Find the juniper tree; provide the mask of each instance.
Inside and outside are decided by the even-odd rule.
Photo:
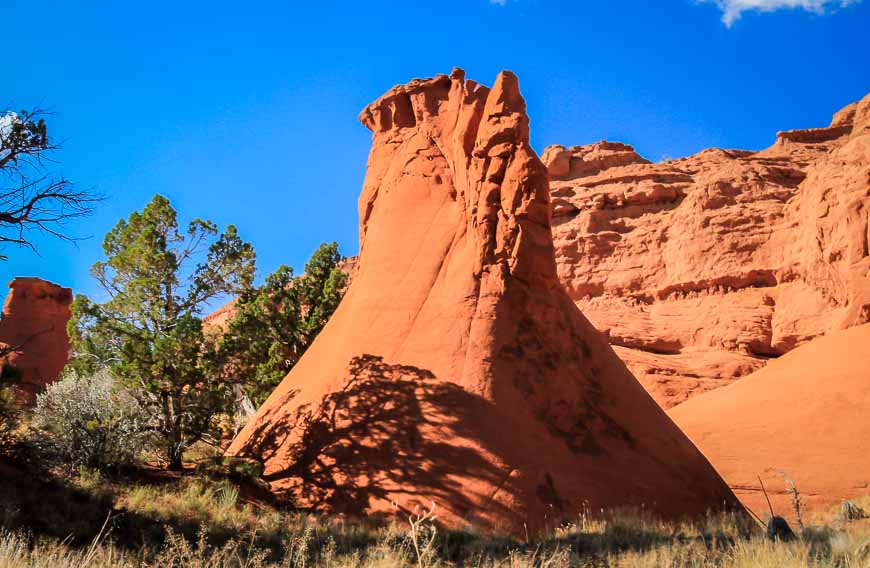
[[[161,438],[164,457],[171,469],[180,469],[185,450],[212,432],[220,416],[230,408],[233,398],[231,386],[214,371],[215,346],[203,332],[201,314],[217,297],[242,293],[252,285],[255,271],[255,254],[252,246],[240,238],[235,227],[230,224],[221,235],[212,221],[194,219],[183,232],[179,230],[176,212],[165,197],[157,195],[144,209],[119,222],[106,236],[103,245],[106,259],[93,265],[91,272],[109,299],[101,303],[78,294],[73,304],[69,330],[75,354],[74,366],[84,373],[100,364],[107,364],[113,373],[129,384],[138,386],[145,406],[154,417]]]
[[[257,406],[264,401],[312,343],[339,304],[347,284],[347,275],[339,266],[342,259],[337,243],[321,244],[306,264],[303,274],[295,277],[292,267],[283,265],[267,277],[263,285],[243,292],[235,304],[236,313],[223,337],[220,350],[226,366],[244,387],[247,394]]]

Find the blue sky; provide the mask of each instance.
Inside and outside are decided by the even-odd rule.
[[[54,171],[108,196],[94,216],[69,228],[80,237],[93,236],[75,245],[39,237],[39,256],[25,249],[6,248],[10,261],[0,263],[0,282],[18,275],[39,276],[93,295],[97,290],[87,271],[101,256],[101,238],[122,217],[143,206],[157,192],[169,196],[184,221],[196,216],[235,226],[257,248],[260,277],[285,262],[299,269],[319,242],[337,240],[344,254],[357,252],[357,198],[364,176],[371,134],[355,119],[362,108],[393,85],[463,66],[469,77],[488,85],[504,67],[518,73],[532,122],[532,143],[538,151],[553,143],[572,145],[607,139],[631,143],[649,159],[684,156],[712,146],[760,149],[773,143],[776,130],[826,125],[834,111],[870,92],[870,0],[848,2],[820,0],[447,0],[439,2],[197,2],[43,1],[37,10],[26,0],[5,0],[3,42],[7,56],[0,105],[13,109],[39,105],[51,109],[50,133],[63,142]]]

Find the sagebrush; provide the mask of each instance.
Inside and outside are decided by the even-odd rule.
[[[139,453],[153,445],[153,425],[149,416],[134,394],[114,379],[108,370],[102,369],[90,375],[81,375],[71,370],[60,380],[48,386],[44,393],[38,395],[33,415],[33,425],[36,431],[38,445],[61,461],[72,467],[83,466],[102,469],[133,463]]]

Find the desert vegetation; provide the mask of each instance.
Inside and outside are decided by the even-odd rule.
[[[200,442],[219,448],[223,436],[233,433],[252,401],[260,403],[292,367],[329,318],[343,296],[347,276],[337,267],[342,259],[335,243],[322,245],[309,260],[302,275],[295,277],[291,267],[281,266],[259,286],[254,286],[256,255],[252,245],[242,239],[232,224],[221,233],[213,222],[196,218],[180,229],[177,212],[166,198],[157,194],[145,208],[120,221],[104,238],[105,260],[95,263],[90,271],[109,299],[99,303],[79,294],[72,305],[72,316],[67,327],[74,353],[66,371],[72,374],[62,385],[78,376],[99,377],[95,385],[111,379],[119,384],[115,393],[94,393],[97,399],[117,404],[121,393],[135,400],[137,411],[145,417],[136,423],[145,425],[160,462],[177,471],[183,470],[185,452]],[[235,315],[225,329],[205,327],[202,316],[214,303],[235,297]],[[62,396],[50,408],[59,414],[72,397]],[[103,421],[83,412],[80,423],[103,425]],[[38,409],[43,415],[49,408],[49,391]],[[58,430],[69,433],[68,423],[63,421]],[[98,456],[88,456],[86,463],[93,465]],[[99,415],[108,408],[92,409]]]
[[[615,512],[602,515],[582,515],[537,537],[515,539],[468,531],[446,531],[439,528],[437,508],[386,523],[323,517],[273,505],[253,480],[222,476],[203,465],[215,462],[203,456],[200,469],[183,475],[145,469],[128,469],[122,474],[109,475],[82,468],[69,475],[44,469],[38,477],[19,465],[4,462],[0,546],[0,566],[52,568],[128,566],[218,567],[325,566],[337,567],[436,566],[538,567],[591,566],[686,567],[812,566],[849,567],[867,566],[870,561],[870,527],[865,520],[846,520],[839,510],[808,524],[791,542],[770,541],[761,527],[742,516],[714,515],[694,523],[664,523],[642,512]],[[866,508],[870,499],[852,505]]]
[[[43,453],[72,468],[81,466],[103,469],[134,463],[141,451],[152,443],[153,434],[148,413],[130,389],[125,388],[104,368],[90,375],[80,375],[72,369],[63,379],[48,386],[45,392],[39,395],[33,413],[34,443],[39,445]]]

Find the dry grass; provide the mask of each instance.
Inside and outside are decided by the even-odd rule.
[[[839,509],[831,509],[826,525],[807,526],[795,543],[768,542],[760,528],[737,516],[712,516],[698,524],[668,524],[636,512],[613,513],[606,519],[583,517],[532,543],[463,532],[438,530],[424,511],[410,523],[376,526],[279,510],[243,496],[247,493],[229,482],[190,475],[175,479],[109,478],[87,472],[50,481],[9,468],[0,472],[0,519],[0,568],[99,568],[113,566],[240,568],[291,567],[429,567],[468,566],[495,568],[589,566],[667,567],[870,567],[870,521],[834,522]],[[858,505],[870,512],[870,498],[855,500]]]
[[[137,547],[115,539],[111,520],[87,543],[78,545],[55,538],[35,537],[19,530],[0,532],[0,565],[4,568],[94,568],[125,566],[204,568],[327,567],[342,568],[476,566],[489,568],[592,566],[661,567],[870,567],[870,528],[860,522],[841,526],[807,527],[795,543],[777,543],[767,540],[759,529],[734,516],[712,516],[700,524],[667,524],[639,514],[615,514],[605,520],[581,517],[538,542],[527,544],[508,539],[437,530],[424,513],[410,524],[377,527],[280,511],[244,501],[231,483],[187,478],[171,484],[114,486],[114,516],[135,515],[153,520],[163,533]],[[91,474],[76,479],[77,490],[107,492],[107,482]]]
[[[436,543],[431,555],[417,555],[410,535],[387,531],[376,534],[366,546],[351,550],[341,550],[340,534],[324,540],[313,525],[309,525],[286,541],[283,558],[270,560],[270,552],[238,541],[229,541],[220,546],[210,546],[205,531],[192,541],[172,532],[159,550],[126,551],[108,542],[97,541],[94,546],[83,550],[71,548],[58,541],[33,543],[23,536],[7,533],[0,534],[0,564],[5,568],[99,568],[113,566],[130,566],[226,568],[302,567],[317,566],[340,568],[475,566],[496,568],[589,566],[664,567],[794,568],[811,566],[848,568],[870,566],[870,539],[846,533],[829,533],[821,540],[818,535],[790,544],[775,543],[756,535],[721,547],[711,546],[700,540],[674,540],[658,546],[610,552],[602,556],[581,551],[568,540],[548,540],[529,547],[514,544],[487,550],[481,549],[460,559],[449,560],[441,557],[443,543]]]

